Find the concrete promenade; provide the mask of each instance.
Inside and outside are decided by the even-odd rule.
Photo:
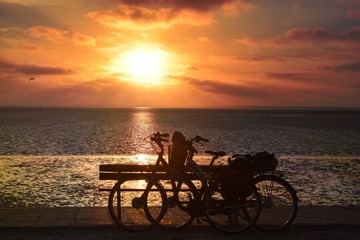
[[[360,239],[360,206],[334,207],[318,206],[320,207],[300,207],[296,218],[293,224],[289,228],[284,231],[273,233],[268,233],[253,229],[241,234],[233,235],[227,235],[219,232],[212,228],[206,223],[199,225],[195,224],[182,231],[174,232],[167,231],[155,228],[145,232],[139,233],[128,232],[120,229],[113,223],[105,207],[53,208],[0,208],[0,239],[112,239],[191,239],[222,239],[225,235],[227,239],[238,239],[244,237],[243,239],[323,239]]]

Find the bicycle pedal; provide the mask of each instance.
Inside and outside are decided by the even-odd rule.
[[[199,217],[196,217],[196,223],[198,224],[202,224],[202,222]]]

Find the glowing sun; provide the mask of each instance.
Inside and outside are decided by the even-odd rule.
[[[161,78],[166,74],[166,58],[167,54],[163,51],[157,48],[150,49],[146,48],[137,48],[129,51],[121,55],[121,67],[123,72],[130,76],[131,80],[136,82],[145,83],[160,83]]]

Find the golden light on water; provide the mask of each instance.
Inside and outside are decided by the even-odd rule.
[[[138,165],[145,165],[149,164],[153,162],[153,159],[154,157],[150,155],[146,154],[139,154],[134,156],[136,160],[135,160]]]

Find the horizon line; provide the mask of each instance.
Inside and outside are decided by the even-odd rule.
[[[187,107],[181,106],[127,106],[105,105],[28,105],[30,106],[22,105],[0,105],[0,108],[39,108],[37,109],[46,108],[82,108],[87,109],[85,108],[92,109],[90,108],[97,109],[107,109],[105,108],[112,109],[277,109],[284,109],[288,108],[297,109],[360,109],[360,106],[294,106],[280,105],[276,106],[258,105],[236,106],[191,106]]]

